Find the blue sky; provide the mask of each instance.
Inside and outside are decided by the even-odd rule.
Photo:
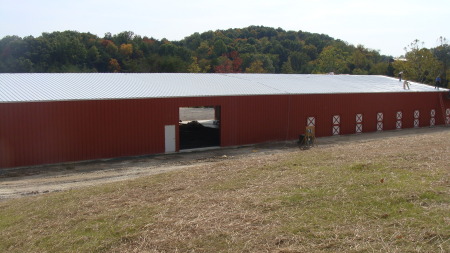
[[[211,30],[246,27],[252,25],[260,25],[288,30],[322,33],[354,45],[361,44],[368,48],[378,50],[383,54],[397,56],[404,54],[404,48],[416,39],[423,41],[426,48],[437,47],[440,35],[450,40],[450,0],[335,0],[262,0],[258,1],[242,0],[174,0],[170,1],[138,0],[0,0],[0,38],[9,35],[27,36],[31,35],[36,37],[45,32],[72,30],[83,32],[90,32],[101,37],[107,32],[115,34],[125,31],[132,31],[138,35],[152,37],[159,39],[179,40],[196,32],[203,32]]]

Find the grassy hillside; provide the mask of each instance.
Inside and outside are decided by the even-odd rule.
[[[32,197],[27,197],[0,202],[0,252],[291,252],[450,252],[450,171],[449,167],[450,131],[444,130],[417,136],[411,135],[333,145],[323,145],[307,150],[294,150],[284,153],[223,160],[180,171],[111,184]]]

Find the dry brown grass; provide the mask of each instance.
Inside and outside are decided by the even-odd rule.
[[[450,132],[445,130],[416,136],[404,136],[320,146],[305,151],[293,150],[289,152],[235,159],[225,159],[180,171],[84,189],[0,202],[0,251],[21,252],[82,252],[86,251],[131,252],[450,252],[450,246],[450,187],[449,176]]]

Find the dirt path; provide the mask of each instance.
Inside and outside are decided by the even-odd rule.
[[[23,168],[0,170],[0,201],[23,196],[41,194],[119,181],[177,170],[184,169],[206,163],[214,163],[226,159],[244,159],[249,156],[258,156],[283,152],[294,152],[299,150],[295,141],[284,142],[269,143],[233,148],[226,148],[161,155],[156,155],[140,157],[115,159],[67,164],[52,165]],[[441,132],[450,132],[450,128],[440,127],[430,128],[406,129],[399,131],[390,131],[361,134],[318,138],[316,148],[325,148],[330,145],[336,145],[343,142],[364,142],[371,141],[381,138],[391,138],[403,136]]]

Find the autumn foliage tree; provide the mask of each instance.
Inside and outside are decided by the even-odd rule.
[[[238,73],[242,72],[241,67],[243,61],[242,60],[239,56],[239,53],[236,51],[232,51],[232,52],[228,54],[228,56],[232,61],[232,67],[233,73]]]
[[[132,55],[133,51],[133,45],[131,44],[122,44],[120,47],[119,51],[122,56],[126,57],[130,57]]]
[[[218,58],[218,65],[215,66],[214,69],[216,73],[238,73],[242,72],[241,68],[242,60],[239,56],[239,53],[236,51],[232,51],[231,53],[225,54]]]
[[[120,72],[121,68],[119,63],[116,59],[112,58],[111,60],[110,58],[109,64],[109,68],[111,72]]]
[[[222,56],[217,59],[218,63],[214,68],[215,73],[233,73],[233,64],[231,60],[227,57],[226,56]]]

